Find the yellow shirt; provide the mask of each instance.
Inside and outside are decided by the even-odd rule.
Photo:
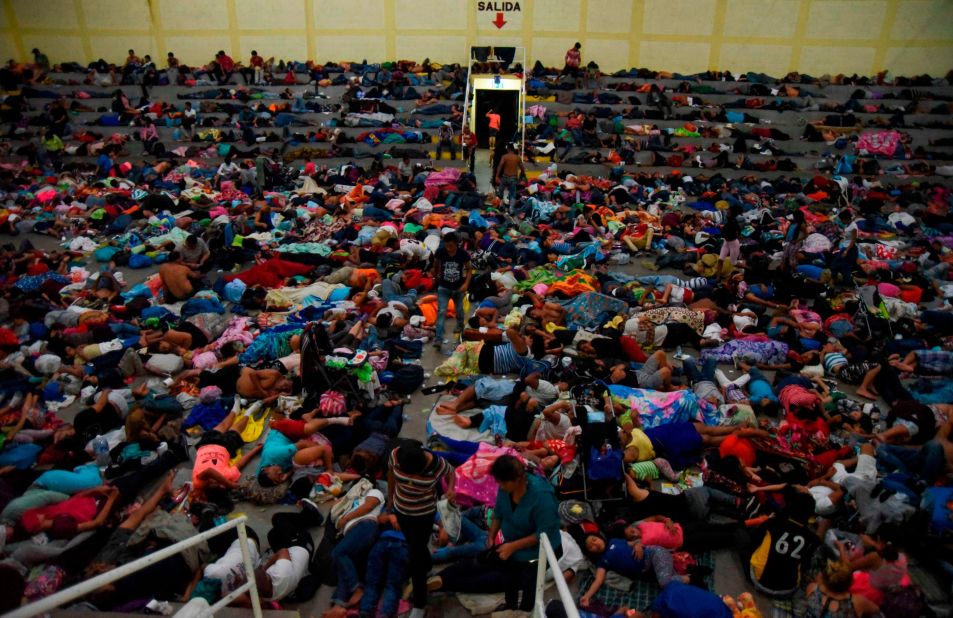
[[[638,462],[654,460],[656,456],[650,439],[640,428],[633,428],[631,433],[632,437],[626,448],[630,448],[634,447],[639,450]]]

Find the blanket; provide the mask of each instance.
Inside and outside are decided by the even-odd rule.
[[[620,404],[628,406],[630,410],[639,413],[643,429],[648,429],[671,423],[701,421],[709,425],[717,425],[720,417],[717,407],[704,400],[700,400],[692,391],[682,390],[667,393],[648,389],[633,388],[621,385],[609,385],[609,390],[614,400]]]
[[[633,580],[628,590],[621,589],[608,584],[604,585],[594,597],[608,608],[615,608],[624,607],[632,609],[645,610],[651,606],[661,590],[654,580],[640,579]],[[693,555],[698,565],[714,569],[714,556],[710,551]],[[594,578],[594,573],[590,570],[585,570],[580,575],[578,590],[583,592],[588,589]],[[705,580],[708,590],[712,590],[714,583],[714,575],[709,575]],[[626,580],[620,576],[619,580]]]
[[[562,303],[567,313],[566,321],[569,328],[596,329],[614,316],[627,311],[627,304],[622,300],[596,292],[584,292],[569,301]]]
[[[743,339],[729,341],[715,348],[707,348],[701,351],[701,358],[703,362],[711,358],[720,363],[730,363],[736,358],[746,359],[750,364],[760,363],[772,365],[781,364],[786,361],[789,348],[787,344],[771,340],[764,336],[748,336]]]
[[[225,281],[229,282],[235,279],[239,279],[249,286],[257,285],[269,288],[276,288],[281,286],[284,279],[298,275],[304,275],[312,270],[311,266],[276,258],[272,258],[264,262],[257,264],[246,270],[238,273],[224,276]]]

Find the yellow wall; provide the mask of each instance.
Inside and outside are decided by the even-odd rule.
[[[327,60],[432,59],[445,62],[463,61],[468,45],[515,45],[525,47],[531,62],[537,59],[548,65],[560,66],[566,49],[579,40],[585,61],[594,60],[606,71],[636,66],[687,72],[709,69],[752,70],[781,75],[793,69],[812,74],[844,72],[870,74],[885,68],[899,74],[944,73],[953,67],[953,0],[522,0],[520,13],[508,13],[502,31],[492,24],[493,13],[478,13],[475,0],[0,0],[0,58],[30,59],[30,49],[40,47],[54,63],[68,60],[89,61],[100,58],[119,63],[130,46],[140,55],[149,53],[160,63],[170,49],[186,64],[206,63],[219,48],[245,60],[253,48],[266,57]]]

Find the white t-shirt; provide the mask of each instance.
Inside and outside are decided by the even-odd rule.
[[[817,515],[830,515],[836,512],[837,508],[832,501],[830,497],[833,492],[831,488],[819,485],[809,488],[811,494],[815,501],[815,510]]]
[[[203,573],[204,577],[217,579],[222,582],[222,594],[226,595],[246,582],[246,578],[239,539],[235,539],[224,555],[215,562],[206,566]],[[250,559],[253,564],[257,563],[259,559],[259,553],[255,540],[248,538],[247,543]]]
[[[557,424],[552,423],[545,418],[542,418],[538,426],[535,437],[536,441],[544,441],[553,439],[558,440],[563,440],[572,427],[569,417],[565,414],[559,413],[559,420]]]
[[[404,238],[399,241],[399,251],[404,254],[420,260],[426,260],[430,258],[431,254],[431,250],[422,242],[415,239]]]
[[[370,499],[377,499],[377,505],[370,511],[366,514],[362,516],[348,521],[343,530],[345,535],[356,523],[366,519],[377,518],[380,514],[384,504],[384,495],[379,489],[371,489],[362,498],[355,500],[342,516],[343,517],[352,512],[364,504],[364,502]]]
[[[306,549],[298,546],[288,548],[290,559],[280,559],[267,569],[266,573],[272,581],[272,595],[269,600],[278,601],[294,592],[301,580],[307,573],[310,560],[310,555]]]
[[[856,479],[862,482],[876,482],[877,476],[876,459],[872,456],[862,453],[857,455],[857,463],[853,472],[848,472],[842,463],[836,462],[833,465],[835,473],[831,480],[840,485],[846,486],[850,483],[850,479]]]
[[[576,542],[570,534],[564,530],[560,530],[561,541],[562,545],[562,555],[557,562],[559,569],[563,572],[570,570],[576,573],[582,568],[586,560],[582,551]],[[554,577],[551,567],[547,569],[546,579],[551,581]]]

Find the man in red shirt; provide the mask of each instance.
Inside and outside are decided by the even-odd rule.
[[[235,69],[235,64],[232,58],[226,54],[223,50],[219,50],[215,57],[217,64],[217,69],[214,73],[220,85],[227,83]]]
[[[247,86],[250,83],[254,85],[260,85],[262,82],[264,59],[260,56],[256,50],[252,50],[249,62],[249,66],[241,69],[240,72]],[[249,76],[251,76],[251,81],[249,81]]]

